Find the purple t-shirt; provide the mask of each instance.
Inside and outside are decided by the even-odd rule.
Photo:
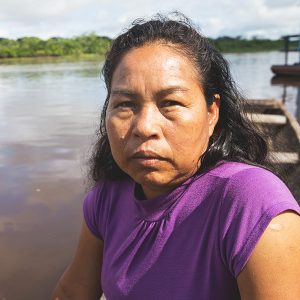
[[[228,300],[240,299],[236,278],[247,262],[255,246],[272,218],[285,210],[292,210],[300,214],[299,206],[285,185],[272,173],[263,169],[245,164],[230,162],[222,162],[208,172],[191,178],[168,194],[153,199],[141,201],[137,197],[135,191],[137,186],[133,180],[129,179],[118,181],[103,180],[86,196],[83,207],[85,220],[92,233],[104,241],[104,249],[101,285],[107,300],[127,299],[134,300],[198,299],[205,300],[217,299]]]

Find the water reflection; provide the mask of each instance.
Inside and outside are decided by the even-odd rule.
[[[75,247],[81,221],[81,207],[85,188],[84,181],[86,176],[85,163],[97,123],[99,113],[104,97],[103,82],[99,79],[101,62],[70,62],[31,64],[23,65],[0,65],[0,198],[0,299],[43,299],[48,298],[55,282],[69,260]]]
[[[290,103],[289,105],[289,109],[294,116],[295,116],[299,123],[300,123],[300,77],[292,77],[274,76],[271,80],[271,84],[273,85],[282,86],[282,99],[283,103]],[[296,93],[295,97],[291,97],[291,92],[290,94],[289,89],[293,89],[297,92]]]
[[[284,52],[262,52],[260,53],[232,54],[225,55],[232,68],[233,76],[240,88],[247,98],[256,99],[276,99],[280,101],[284,99],[287,108],[295,117],[297,108],[296,103],[298,90],[297,86],[287,84],[286,90],[282,89],[282,84],[277,84],[271,85],[270,83],[273,76],[274,75],[270,69],[272,65],[281,64],[284,60]],[[295,51],[289,54],[289,62],[292,64],[300,59]]]
[[[25,64],[15,63],[0,63],[0,209],[0,299],[4,298],[8,300],[47,299],[58,277],[69,261],[76,243],[81,221],[81,208],[83,196],[85,192],[86,162],[98,121],[101,107],[105,96],[104,84],[100,79],[101,61],[92,61],[26,60]],[[282,86],[270,86],[271,74],[269,70],[271,65],[282,60],[281,53],[231,54],[227,56],[233,70],[234,76],[247,96],[254,98],[281,98]],[[287,104],[294,95],[294,91],[287,90]]]
[[[0,293],[0,299],[36,299],[48,299],[54,283],[69,259],[75,245],[81,218],[80,214],[82,194],[81,180],[68,179],[53,181],[39,179],[35,181],[29,180],[22,183],[22,175],[14,175],[14,180],[22,184],[7,194],[0,191],[6,205],[1,204],[0,227],[0,241],[1,265],[0,280],[1,284]]]

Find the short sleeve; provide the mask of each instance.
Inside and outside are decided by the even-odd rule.
[[[83,213],[85,221],[90,231],[98,238],[104,240],[106,223],[107,215],[107,204],[105,182],[100,182],[87,194],[84,200],[83,205]]]
[[[260,238],[270,222],[273,218],[284,211],[291,210],[300,214],[300,209],[298,204],[285,184],[276,176],[272,173],[262,168],[253,167],[239,172],[228,179],[222,200],[220,215],[220,249],[222,258],[224,263],[232,275],[236,278],[246,264]]]

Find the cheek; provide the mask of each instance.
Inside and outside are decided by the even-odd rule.
[[[173,129],[169,131],[169,143],[173,151],[173,155],[178,158],[188,161],[188,157],[193,161],[198,160],[207,147],[209,136],[209,128],[208,123],[203,114],[202,115],[202,119],[198,117],[195,122],[195,118],[186,119],[186,122],[179,124],[179,123],[174,126]]]
[[[129,128],[127,123],[117,119],[118,118],[110,117],[106,119],[106,126],[109,143],[111,148],[112,154],[115,160],[118,164],[125,159],[125,154],[124,150],[126,147],[126,137],[128,136]]]
[[[118,141],[123,140],[126,134],[126,124],[119,119],[113,116],[108,116],[106,120],[106,127],[108,135],[109,140],[113,142],[116,140]]]
[[[206,139],[207,140],[209,133],[209,123],[208,114],[206,110],[205,110],[198,112],[198,113],[195,117],[197,121],[193,123],[194,122],[191,122],[190,131],[191,139],[195,140],[194,141],[198,140],[200,143],[203,142],[205,143]]]
[[[174,138],[177,142],[182,144],[182,146],[189,145],[193,144],[196,148],[198,143],[206,139],[206,138],[209,133],[209,128],[208,121],[205,114],[202,112],[195,115],[191,115],[187,117],[182,117],[180,121],[175,126],[174,131],[173,129],[174,134]]]
[[[111,148],[111,149],[113,153],[117,151],[119,147],[117,146],[121,144],[123,134],[122,129],[123,128],[117,125],[119,124],[112,119],[110,117],[106,122],[106,126],[108,138]]]

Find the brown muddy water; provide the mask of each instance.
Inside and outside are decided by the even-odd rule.
[[[69,262],[75,248],[82,218],[82,203],[86,188],[86,165],[105,94],[104,84],[100,78],[101,61],[36,61],[0,62],[0,300],[23,300],[48,299],[57,280]],[[283,54],[277,52],[248,54],[230,54],[226,55],[232,66],[232,72],[239,85],[249,98],[274,98],[281,99],[285,95],[287,108],[294,114],[300,116],[300,105],[296,100],[300,93],[296,87],[271,86],[270,82],[272,75],[270,71],[271,64],[283,62]],[[297,60],[296,54],[292,59]]]

